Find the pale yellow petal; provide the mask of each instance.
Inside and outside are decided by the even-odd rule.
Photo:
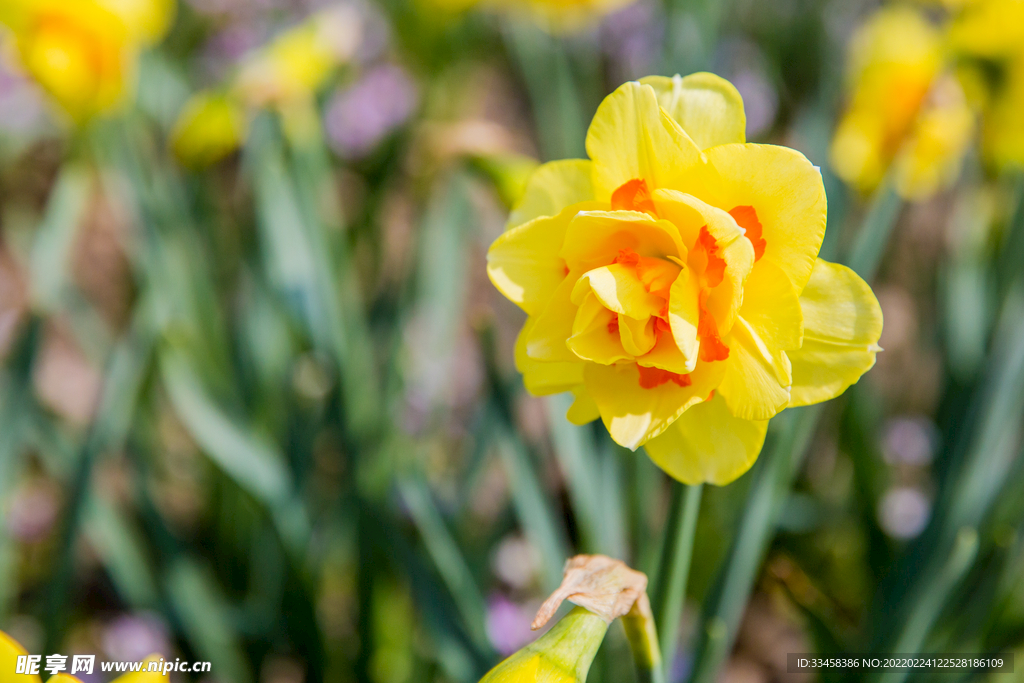
[[[39,675],[15,674],[18,656],[23,656],[28,654],[23,647],[4,632],[0,631],[0,677],[0,681],[7,683],[42,683]]]
[[[571,221],[565,236],[565,242],[560,255],[571,269],[583,272],[612,263],[622,250],[630,250],[643,257],[665,257],[686,258],[687,252],[677,228],[669,221],[656,219],[644,213],[632,211],[584,211],[577,214]]]
[[[559,393],[583,384],[583,363],[577,359],[567,362],[548,362],[535,360],[528,356],[526,350],[526,341],[529,332],[535,322],[533,318],[528,318],[517,338],[515,349],[515,362],[517,370],[522,374],[525,388],[533,395],[546,395]]]
[[[689,376],[691,384],[683,387],[671,380],[649,389],[641,387],[638,366],[631,363],[610,366],[587,364],[584,374],[587,391],[597,404],[603,421],[613,439],[621,445],[634,450],[662,432],[688,407],[704,400],[720,381],[722,370],[721,363],[699,363]]]
[[[652,316],[644,320],[639,320],[626,316],[619,316],[619,332],[623,348],[633,357],[643,356],[653,349],[657,338],[655,332],[655,320]]]
[[[581,385],[573,390],[574,401],[569,408],[567,412],[566,417],[571,423],[582,426],[600,418],[600,414],[597,405],[586,391],[585,386]]]
[[[567,208],[554,216],[537,218],[506,231],[492,244],[487,253],[488,275],[495,287],[530,315],[538,315],[568,272],[565,261],[560,256],[569,223],[580,208],[588,208],[587,203]]]
[[[610,364],[620,361],[631,360],[631,356],[623,347],[618,327],[614,323],[617,319],[617,314],[605,307],[592,292],[588,292],[586,298],[582,301],[573,321],[572,333],[567,342],[568,348],[580,359],[605,364]]]
[[[570,205],[595,200],[592,182],[592,163],[588,160],[568,159],[549,162],[538,167],[529,178],[523,195],[510,214],[508,221],[508,227],[517,226],[541,216],[554,216]]]
[[[726,367],[722,381],[718,389],[733,415],[748,420],[767,420],[774,416],[790,403],[791,366],[784,351],[773,352],[740,315],[731,333],[724,341],[729,348],[728,360],[722,362]]]
[[[659,104],[680,126],[699,148],[703,149],[722,144],[745,142],[745,113],[741,95],[730,82],[714,74],[702,72],[680,77],[649,76],[639,80],[641,84],[650,85],[655,91]]]
[[[803,337],[803,319],[799,297],[785,274],[774,264],[761,261],[754,266],[744,286],[744,296],[740,313],[769,348],[775,351],[795,349],[800,347]]]
[[[569,299],[574,285],[581,273],[571,272],[553,292],[546,305],[534,319],[534,324],[526,334],[526,347],[527,355],[534,360],[575,362],[579,359],[568,349],[566,342],[572,334],[573,323],[578,307]]]
[[[629,81],[621,86],[605,99],[599,107],[589,128],[586,141],[586,149],[594,164],[594,182],[596,198],[607,201],[615,189],[631,179],[643,179],[651,191],[661,187],[681,187],[676,181],[692,167],[701,164],[701,151],[672,118],[659,106],[656,94],[652,87]]]
[[[870,287],[848,267],[818,259],[809,281],[800,298],[804,324],[804,340],[801,348],[787,353],[792,363],[793,382],[791,402],[793,406],[807,405],[831,399],[843,392],[874,365],[883,323],[881,309]]]
[[[640,320],[644,320],[657,313],[664,303],[663,299],[647,291],[643,283],[638,276],[636,267],[615,263],[611,265],[593,269],[584,274],[576,283],[570,299],[578,306],[591,291],[604,306],[614,312]]]
[[[716,394],[712,399],[689,408],[662,434],[647,442],[644,447],[650,458],[670,476],[688,485],[707,483],[722,485],[730,483],[746,472],[755,461],[762,447],[769,421],[754,421],[734,417],[728,409],[723,398]]]
[[[824,235],[826,216],[826,198],[820,171],[799,152],[785,147],[755,144],[730,144],[711,148],[706,152],[709,162],[718,172],[718,178],[706,185],[711,196],[702,199],[727,211],[739,206],[752,206],[763,228],[762,236],[766,243],[762,260],[782,268],[799,293],[807,282]]]

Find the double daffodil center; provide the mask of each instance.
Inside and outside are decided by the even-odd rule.
[[[586,272],[576,281],[570,298],[577,310],[568,347],[581,359],[607,365],[629,362],[637,363],[641,387],[652,388],[670,381],[682,386],[690,385],[689,375],[699,361],[708,363],[727,360],[730,350],[722,340],[719,328],[722,315],[716,301],[726,297],[714,295],[725,283],[728,265],[715,239],[706,226],[701,227],[692,244],[681,246],[678,254],[645,253],[642,243],[634,248],[619,248],[609,262]],[[612,194],[611,210],[640,211],[660,219],[644,180],[634,179],[624,184]],[[747,230],[757,258],[763,254],[765,245],[755,211],[750,207],[736,207],[728,213]],[[684,338],[694,339],[694,329],[697,345],[687,345]]]

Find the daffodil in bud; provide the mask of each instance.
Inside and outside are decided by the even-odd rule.
[[[576,607],[546,633],[496,666],[481,679],[480,683],[572,683],[585,681],[591,665],[602,642],[609,625],[605,620],[582,607]]]
[[[531,626],[535,630],[542,627],[550,620],[565,599],[578,605],[546,633],[499,664],[481,679],[480,683],[583,683],[611,622],[618,617],[629,618],[631,622],[627,630],[637,632],[630,642],[644,643],[645,653],[637,661],[660,663],[657,651],[657,641],[646,592],[647,576],[631,569],[620,561],[601,555],[578,555],[566,562],[562,584],[542,605]]]
[[[745,119],[741,96],[730,83],[710,73],[685,77],[651,77],[623,85],[602,102],[587,133],[588,160],[563,160],[542,165],[532,177],[504,232],[487,252],[491,283],[529,315],[516,345],[516,363],[527,389],[536,395],[570,391],[577,397],[567,417],[578,425],[600,417],[616,442],[632,450],[642,446],[667,473],[686,483],[728,484],[749,469],[761,450],[769,419],[785,408],[821,402],[839,395],[874,364],[882,325],[881,310],[869,286],[850,269],[817,258],[825,230],[826,200],[820,172],[801,153],[784,147],[744,143]]]
[[[878,11],[852,37],[849,64],[849,104],[837,127],[830,151],[830,161],[838,176],[863,192],[874,191],[892,167],[896,190],[907,199],[926,198],[954,181],[974,129],[974,115],[957,80],[943,71],[944,61],[942,35],[919,11],[909,7],[889,7]]]
[[[156,42],[165,34],[173,18],[175,7],[173,0],[12,0],[0,16],[11,32],[17,57],[24,70],[41,85],[72,118],[79,121],[116,109],[133,90],[136,62],[141,49]]]
[[[186,166],[192,168],[201,168],[220,160],[239,147],[246,132],[246,116],[243,107],[234,99],[226,95],[208,92],[202,92],[195,95],[185,104],[171,133],[171,147],[176,157]]]

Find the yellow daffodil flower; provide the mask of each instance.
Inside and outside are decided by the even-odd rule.
[[[16,674],[17,658],[28,654],[22,646],[4,632],[0,631],[0,683],[41,683],[40,675],[33,674]],[[114,679],[111,683],[166,683],[166,677],[160,671],[147,671],[143,670],[124,674]],[[65,673],[59,673],[49,678],[47,683],[83,683],[80,679],[75,676]],[[157,653],[146,658],[144,662],[156,661],[162,659]]]
[[[488,251],[488,273],[495,286],[529,315],[517,342],[516,362],[528,390],[537,395],[571,391],[577,396],[567,417],[578,425],[600,417],[617,443],[634,450],[642,445],[656,463],[681,482],[729,484],[751,466],[760,451],[769,419],[786,407],[813,404],[839,395],[874,364],[882,323],[880,308],[868,285],[846,267],[817,259],[825,228],[826,200],[820,172],[802,154],[784,147],[745,143],[745,117],[741,96],[729,82],[705,72],[682,78],[650,77],[621,86],[601,103],[586,136],[589,159],[545,163],[535,172],[504,233]]]
[[[0,16],[12,33],[15,51],[22,67],[76,120],[81,121],[99,113],[107,112],[119,106],[133,87],[135,63],[142,48],[155,42],[167,31],[173,17],[175,6],[171,0],[11,0]]]
[[[830,151],[831,164],[839,177],[864,192],[874,191],[892,166],[896,190],[907,199],[926,198],[954,181],[973,132],[973,115],[958,81],[942,75],[943,61],[942,36],[918,11],[908,7],[889,7],[878,12],[856,32],[851,43],[850,66],[851,97],[849,107],[839,122]]]
[[[350,60],[359,46],[362,35],[362,19],[355,5],[338,5],[324,9],[298,25],[285,31],[244,59],[225,93],[199,92],[188,100],[179,114],[171,134],[171,147],[176,157],[187,167],[197,169],[214,163],[234,151],[243,141],[247,126],[247,109],[274,107],[283,115],[286,130],[300,137],[308,132],[308,128],[319,126],[312,103],[318,90],[326,84],[337,68]]]
[[[285,105],[294,100],[311,97],[323,85],[338,66],[351,58],[358,47],[362,31],[360,15],[354,5],[339,5],[317,13],[306,21],[282,33],[271,42],[251,55],[243,62],[235,82],[235,91],[250,106]]]
[[[989,82],[982,95],[982,147],[985,157],[998,168],[1024,165],[1024,119],[1021,114],[1024,109],[1024,0],[979,0],[970,4],[954,21],[949,32],[949,43],[959,55],[986,63],[986,67],[996,66],[1000,73],[997,79],[973,78],[977,82]]]

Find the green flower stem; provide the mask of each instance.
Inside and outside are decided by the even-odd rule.
[[[749,595],[766,551],[774,533],[777,519],[789,492],[821,412],[820,405],[789,410],[773,421],[773,446],[761,456],[752,473],[753,483],[742,514],[737,535],[729,551],[723,570],[706,601],[702,629],[699,633],[691,682],[709,682],[716,679],[718,671],[729,654]]]
[[[652,614],[649,599],[644,593],[628,614],[621,618],[624,630],[633,655],[638,683],[666,683],[667,675],[663,666],[656,625]]]
[[[656,623],[660,624],[660,648],[666,667],[670,667],[675,654],[679,628],[690,568],[696,526],[702,493],[702,485],[688,486],[675,482],[673,486],[672,497],[662,550],[661,563],[658,572],[655,591]]]

